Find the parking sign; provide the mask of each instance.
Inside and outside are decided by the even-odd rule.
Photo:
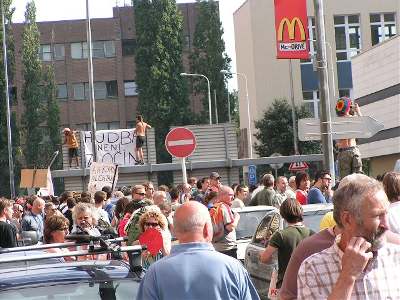
[[[256,167],[255,165],[249,165],[248,168],[248,184],[251,185],[256,185],[257,182]]]

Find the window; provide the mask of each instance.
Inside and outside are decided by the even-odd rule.
[[[78,59],[87,58],[88,54],[87,43],[85,42],[79,42],[77,43],[71,43],[71,57],[74,59]]]
[[[42,61],[51,61],[52,57],[51,48],[50,44],[45,44],[47,45],[40,45],[39,56]]]
[[[396,34],[396,28],[395,13],[383,13],[379,14],[370,14],[371,37],[372,45],[375,45],[385,40],[390,38]]]
[[[9,89],[10,105],[15,105],[18,103],[17,99],[18,101],[17,94],[17,87],[13,86],[10,86]]]
[[[347,97],[352,98],[352,89],[339,89],[339,97]]]
[[[124,86],[125,96],[133,96],[138,95],[137,89],[137,85],[135,81],[126,81],[125,83],[124,81]]]
[[[67,89],[67,85],[65,84],[57,84],[56,91],[56,98],[59,99],[67,99],[68,97]]]
[[[91,130],[91,124],[89,123],[82,123],[80,124],[76,124],[75,128],[76,128],[77,131],[87,131]],[[67,127],[69,126],[64,126]]]
[[[311,114],[313,118],[319,118],[319,92],[318,90],[315,90],[311,91],[303,91],[303,98],[306,106],[308,110]]]
[[[117,81],[107,81],[106,84],[107,98],[114,98],[118,96],[118,90]]]
[[[359,53],[361,48],[361,39],[359,19],[359,15],[348,15],[344,16],[334,16],[335,35],[336,49],[336,55],[337,61],[343,61],[348,60],[352,57]]]
[[[83,100],[88,99],[89,88],[88,83],[77,83],[73,84],[73,98],[76,100]]]
[[[106,99],[107,97],[107,93],[106,86],[105,82],[94,82],[94,96],[96,100]]]
[[[135,54],[136,46],[136,40],[134,39],[125,39],[127,40],[122,40],[122,55],[125,56],[130,56]]]
[[[104,130],[119,129],[119,125],[120,125],[119,121],[115,121],[117,122],[100,122],[96,124],[96,130]]]
[[[115,57],[115,46],[114,41],[95,41],[93,42],[92,43],[92,52],[93,58]],[[88,50],[87,43],[85,42],[80,42],[76,43],[71,43],[71,57],[74,59],[78,59],[87,58],[88,54]]]
[[[65,48],[64,44],[54,44],[53,49],[54,47],[54,59],[57,60],[64,60],[65,56]]]
[[[311,63],[312,61],[313,56],[316,54],[316,36],[315,25],[315,21],[314,17],[308,17],[308,24],[309,38],[310,50],[309,48],[310,58],[308,59],[301,59],[300,62],[301,64]]]
[[[189,49],[190,47],[190,35],[185,35],[183,41],[183,48],[185,49]]]

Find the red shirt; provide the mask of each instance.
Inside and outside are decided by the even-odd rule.
[[[307,203],[307,192],[299,189],[297,190],[296,191],[296,200],[302,205],[308,204]]]
[[[127,236],[125,229],[124,229],[131,216],[131,214],[130,213],[126,213],[123,218],[120,222],[118,226],[118,233],[120,237],[124,237]]]

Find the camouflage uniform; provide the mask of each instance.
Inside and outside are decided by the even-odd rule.
[[[339,172],[340,178],[343,178],[348,175],[355,173],[362,173],[362,166],[361,155],[359,150],[357,146],[352,146],[354,147],[343,148],[339,149],[339,152],[337,157],[338,161]]]

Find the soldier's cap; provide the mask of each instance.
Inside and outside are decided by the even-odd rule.
[[[210,175],[210,179],[219,179],[222,177],[218,174],[220,173],[214,172],[213,171]]]

